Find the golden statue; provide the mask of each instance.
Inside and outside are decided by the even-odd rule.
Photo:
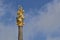
[[[21,27],[24,25],[24,11],[22,7],[20,6],[18,11],[17,14],[17,25]]]

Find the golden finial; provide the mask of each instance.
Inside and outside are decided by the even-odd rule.
[[[21,27],[24,25],[24,11],[22,7],[23,6],[19,6],[19,8],[17,14],[17,25]]]

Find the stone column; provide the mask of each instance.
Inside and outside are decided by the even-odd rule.
[[[18,26],[18,40],[23,40],[23,27]]]

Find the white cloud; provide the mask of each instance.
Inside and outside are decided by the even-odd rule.
[[[5,24],[0,23],[0,30],[1,28],[0,35],[0,40],[17,40],[17,36],[18,38],[17,34],[18,35],[17,27],[12,25],[8,26],[3,25]]]
[[[47,40],[60,40],[60,37],[53,38],[51,37],[47,37]]]
[[[58,31],[59,33],[60,28],[59,30],[60,26],[60,2],[57,0],[55,0],[51,3],[49,3],[43,7],[39,10],[36,12],[40,15],[36,16],[32,16],[28,14],[30,13],[28,12],[27,17],[28,18],[29,18],[28,15],[29,16],[33,17],[29,19],[31,20],[28,20],[28,23],[25,23],[24,32],[24,40],[29,40],[29,39],[33,40],[34,36],[35,35],[39,32],[43,31],[43,33],[47,34],[46,37],[47,35],[47,39],[45,40],[60,40],[60,37],[52,38],[51,35],[53,32]],[[6,26],[2,23],[0,23],[0,27],[1,31],[0,36],[1,34],[0,39],[1,40],[17,40],[16,36],[17,38],[17,27],[15,26],[14,28],[13,25],[7,26],[9,27]],[[1,9],[0,11],[3,12],[5,12],[5,9],[3,8],[1,8],[1,6],[0,7]],[[12,12],[14,11],[10,10],[11,7],[7,8],[10,9],[8,10]],[[2,1],[1,3],[0,1],[0,5],[2,5],[3,5]],[[1,15],[5,14],[3,13],[1,14],[0,15]],[[30,11],[33,13],[36,13],[34,12]],[[7,6],[7,5],[6,4],[6,6]],[[11,5],[10,4],[10,6],[11,6]],[[45,7],[45,8],[44,9],[44,7]],[[42,10],[42,8],[43,8],[43,9]],[[13,13],[13,15],[14,15],[14,14]]]
[[[13,4],[12,3],[6,4],[4,0],[0,0],[0,17],[5,16],[5,15],[8,11],[10,14],[14,16],[15,14],[16,16],[16,11],[13,7]]]
[[[57,38],[51,38],[51,34],[54,33],[55,31],[58,31],[59,32],[60,29],[59,28],[60,28],[60,1],[59,0],[54,0],[54,1],[45,5],[44,7],[42,7],[39,11],[36,12],[39,13],[41,15],[35,16],[30,19],[30,21],[26,25],[27,26],[25,30],[26,31],[25,34],[27,34],[25,36],[27,35],[27,38],[25,37],[26,39],[29,40],[29,39],[27,39],[27,38],[29,38],[30,35],[32,37],[32,40],[33,40],[34,35],[36,35],[37,34],[37,32],[40,32],[43,31],[45,34],[48,34],[46,36],[49,36],[49,39],[48,39],[48,37],[47,37],[47,40],[60,40],[60,37],[59,38],[58,37]],[[28,16],[31,16],[31,15],[28,15]],[[43,10],[45,10],[43,11]],[[45,7],[45,8],[44,8]],[[44,8],[44,9],[43,8]],[[29,12],[28,12],[29,13]],[[34,14],[34,13],[33,14]],[[25,27],[24,27],[25,28]],[[27,30],[27,31],[26,30]],[[60,35],[60,34],[59,35]]]
[[[17,35],[18,35],[17,27],[15,25],[5,25],[4,22],[0,21],[0,40],[17,40],[17,38],[18,36]],[[11,8],[13,6],[10,4],[8,5],[7,4],[4,4],[4,0],[0,0],[0,20],[1,20],[2,16],[6,16],[5,14],[6,14],[6,12],[10,12],[12,16],[13,15],[14,16],[15,14],[14,13],[17,12],[13,8]],[[12,20],[12,17],[9,19],[11,21]],[[6,19],[3,19],[6,20]],[[13,9],[11,10],[11,9]]]

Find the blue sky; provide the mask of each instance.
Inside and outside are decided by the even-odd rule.
[[[23,39],[26,40],[60,40],[60,0],[0,0],[0,40],[18,40],[18,28],[16,24],[16,15],[17,17],[16,13],[17,15],[18,5],[22,5],[25,11],[24,17],[25,15],[25,21],[24,19],[25,23],[25,24],[23,28]]]

